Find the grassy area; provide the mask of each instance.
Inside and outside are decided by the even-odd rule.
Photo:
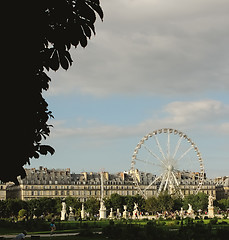
[[[152,221],[142,220],[115,220],[111,222],[108,219],[103,221],[94,221],[72,222],[56,222],[56,226],[57,228],[56,233],[76,233],[84,231],[85,232],[89,231],[92,232],[101,232],[106,227],[111,225],[124,226],[122,227],[133,225],[138,227],[143,228]],[[46,234],[50,233],[49,222],[47,222],[40,225],[38,224],[33,227],[29,229],[22,225],[16,225],[14,224],[0,227],[0,235],[11,234],[19,234],[22,230],[26,229],[28,232],[28,234],[37,235]],[[182,226],[181,220],[157,220],[153,223],[165,229],[178,229]],[[225,228],[229,229],[229,219],[218,219],[216,224],[210,224],[216,229],[221,228]],[[201,222],[200,220],[192,220],[194,225],[196,223],[207,225],[210,223],[211,219],[206,219]],[[183,222],[183,226],[185,226],[189,223],[184,218]]]

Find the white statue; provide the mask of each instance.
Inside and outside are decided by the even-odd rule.
[[[215,214],[214,216],[214,210],[213,201],[215,198],[210,194],[208,198],[208,217],[210,218],[214,218]]]
[[[61,215],[61,219],[62,221],[66,220],[66,203],[64,202],[62,202],[62,206]]]
[[[188,208],[187,212],[191,218],[195,218],[194,211],[192,208],[192,205],[190,204],[188,204],[189,208]]]
[[[129,214],[127,210],[127,205],[122,206],[124,207],[123,218],[126,219],[127,219]]]
[[[86,217],[84,206],[84,203],[82,203],[81,217],[82,220],[83,218],[83,221]]]
[[[182,217],[184,216],[184,212],[183,207],[181,207],[180,214],[181,218]]]
[[[134,219],[138,218],[139,214],[138,208],[138,204],[136,203],[134,203],[134,208],[133,215],[133,219]]]
[[[110,213],[109,218],[112,219],[114,218],[114,215],[113,208],[110,208]]]
[[[134,210],[138,210],[137,207],[138,209],[138,204],[136,203],[134,203]]]
[[[99,215],[99,219],[106,219],[106,207],[103,200],[101,200],[100,203]]]
[[[64,202],[62,202],[62,211],[66,211],[66,203]]]
[[[213,207],[213,203],[214,197],[210,194],[208,198],[208,207]]]
[[[70,213],[69,211],[69,216],[68,221],[75,221],[74,212],[73,214],[73,209],[70,205],[69,209]]]

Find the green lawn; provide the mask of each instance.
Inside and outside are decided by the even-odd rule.
[[[66,222],[56,223],[56,227],[57,227],[56,233],[76,233],[82,231],[87,231],[88,229],[92,232],[101,232],[104,227],[110,224],[108,220],[105,221],[85,221],[80,224],[80,222]],[[156,223],[164,227],[169,229],[172,228],[179,228],[181,225],[181,220],[170,220],[172,221],[165,220],[167,221],[163,220],[158,221],[157,219]],[[4,227],[0,226],[0,235],[13,234],[18,234],[18,233],[27,228],[10,226],[4,228]],[[138,220],[128,221],[116,220],[115,219],[114,224],[119,224],[123,225],[130,224],[141,226],[145,226],[149,221]],[[36,230],[28,231],[28,234],[37,235],[45,234],[50,233],[49,228],[49,223],[47,222],[44,229],[42,228],[34,228],[38,230]],[[229,219],[218,219],[217,225],[216,223],[213,228],[219,228],[223,227],[225,228],[229,228]],[[202,220],[204,224],[209,224],[210,220],[211,219]],[[199,220],[193,220],[194,223],[201,221]],[[185,224],[185,219],[183,222],[184,226]]]

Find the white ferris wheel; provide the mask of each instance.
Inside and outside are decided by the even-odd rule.
[[[137,145],[132,156],[131,168],[131,172],[135,185],[142,196],[146,198],[149,190],[152,188],[157,195],[166,190],[170,194],[178,195],[184,197],[184,185],[192,182],[195,195],[200,189],[204,180],[204,167],[202,157],[196,144],[185,134],[179,130],[168,128],[162,128],[154,131],[144,136]]]

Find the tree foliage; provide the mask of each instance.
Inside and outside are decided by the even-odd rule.
[[[183,204],[184,209],[188,209],[188,204],[191,204],[194,211],[198,211],[199,209],[203,210],[207,210],[208,202],[208,195],[204,193],[200,192],[197,194],[196,195],[192,194],[185,196]]]
[[[97,215],[99,211],[100,205],[100,204],[99,200],[93,197],[92,197],[88,199],[87,200],[85,203],[85,208],[88,213],[92,216]]]
[[[4,138],[2,146],[3,154],[6,158],[3,165],[0,169],[0,180],[5,182],[10,181],[17,182],[17,176],[25,177],[25,172],[23,166],[33,158],[37,159],[40,155],[53,154],[54,150],[51,146],[42,144],[41,141],[49,136],[51,125],[47,124],[48,119],[53,117],[52,113],[48,108],[48,104],[42,95],[43,91],[47,91],[51,80],[47,73],[50,70],[57,71],[60,67],[66,70],[71,66],[73,61],[69,51],[72,46],[76,47],[79,45],[86,47],[90,38],[95,32],[96,13],[103,20],[103,12],[100,6],[100,0],[42,0],[40,1],[17,1],[13,4],[8,0],[9,6],[4,7],[8,12],[6,21],[2,30],[2,36],[5,41],[1,46],[9,46],[2,59],[4,59],[5,81],[6,85],[3,89],[7,90],[4,101],[3,118],[3,130],[2,135]]]
[[[214,205],[215,203],[217,207],[218,206],[221,210],[226,211],[228,208],[229,210],[229,198],[225,199],[222,199],[214,202]]]
[[[67,208],[67,213],[69,213],[69,207],[72,207],[73,208],[73,212],[76,213],[80,208],[81,210],[81,207],[82,203],[80,202],[78,198],[76,198],[68,196],[68,197],[65,198],[65,200]]]
[[[127,206],[128,211],[133,211],[134,207],[134,203],[136,203],[138,204],[138,208],[141,212],[142,211],[145,209],[145,201],[143,197],[139,195],[131,196],[122,196],[116,193],[110,195],[110,197],[105,199],[105,205],[108,211],[111,207],[112,208],[116,211],[118,209],[121,211],[119,212],[123,212],[124,208],[123,207],[124,205],[128,205]]]
[[[162,192],[164,193],[160,193],[158,197],[156,197],[154,196],[147,199],[146,200],[146,210],[151,213],[166,211],[174,211],[179,210],[183,203],[182,199],[173,197],[169,194],[166,192]]]

